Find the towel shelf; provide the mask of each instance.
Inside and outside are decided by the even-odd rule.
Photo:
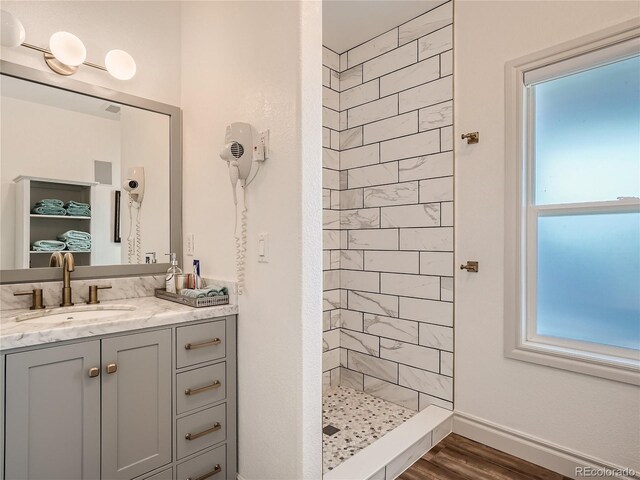
[[[46,215],[34,214],[30,214],[31,219],[32,218],[45,218],[49,219],[68,220],[91,220],[91,217],[84,216],[80,216],[58,215]]]
[[[67,253],[80,254],[87,253],[91,253],[91,251],[89,250],[83,250],[79,251],[73,250],[58,250],[61,254]],[[51,254],[55,252],[53,251],[34,251],[32,250],[28,253],[33,254]]]
[[[69,230],[75,230],[92,233],[98,223],[108,224],[109,220],[106,216],[112,211],[108,208],[89,213],[81,210],[72,210],[70,215],[53,215],[47,210],[43,215],[32,212],[33,206],[45,199],[55,199],[64,204],[75,202],[89,205],[96,204],[94,182],[77,182],[72,180],[39,178],[22,176],[15,179],[15,195],[16,221],[14,249],[14,269],[46,268],[49,264],[50,251],[34,251],[30,248],[35,240],[56,239],[59,234]],[[102,252],[98,245],[91,245],[91,250],[77,250],[74,244],[66,252],[72,252],[77,258],[75,267],[99,264]],[[79,249],[85,245],[78,245]]]

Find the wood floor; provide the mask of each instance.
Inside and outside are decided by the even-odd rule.
[[[569,478],[518,458],[499,451],[456,434],[452,433],[437,445],[400,476],[399,480],[530,480],[570,480]]]

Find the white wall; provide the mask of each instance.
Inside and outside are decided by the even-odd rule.
[[[476,259],[481,263],[479,274],[458,273],[456,283],[456,329],[455,400],[456,410],[607,462],[640,470],[640,390],[634,386],[504,358],[503,352],[503,285],[504,105],[504,65],[507,61],[610,26],[638,15],[638,2],[594,1],[567,2],[477,1],[458,0],[455,12],[455,98],[456,138],[463,132],[480,131],[480,144],[469,146],[456,139],[456,242],[457,264]]]
[[[223,145],[226,125],[235,121],[244,121],[271,132],[271,157],[248,189],[248,242],[245,295],[241,296],[238,332],[239,426],[239,472],[246,480],[320,478],[321,474],[321,144],[321,15],[319,2],[189,2],[182,5],[182,105],[184,112],[184,232],[195,234],[195,257],[185,257],[185,262],[200,258],[203,275],[229,279],[236,279],[233,230],[234,210],[227,166],[217,155]],[[257,263],[257,235],[262,232],[269,233],[269,263]]]
[[[87,61],[104,65],[104,56],[110,49],[123,49],[132,55],[137,65],[136,77],[126,82],[115,79],[105,72],[84,66],[74,75],[74,79],[178,106],[180,99],[180,70],[177,66],[180,56],[180,1],[124,1],[120,2],[100,1],[11,1],[2,0],[1,8],[14,14],[20,19],[26,29],[26,43],[48,48],[49,37],[57,31],[68,31],[79,37],[87,47]],[[1,54],[2,59],[44,71],[51,72],[45,63],[41,53],[22,47],[10,48],[2,47]]]

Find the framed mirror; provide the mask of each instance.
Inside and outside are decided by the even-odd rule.
[[[0,65],[0,237],[0,283],[11,283],[58,280],[61,269],[48,267],[53,252],[73,252],[76,266],[73,278],[93,278],[164,273],[168,267],[166,253],[175,252],[182,264],[182,127],[181,110],[177,107],[122,93],[1,60]]]

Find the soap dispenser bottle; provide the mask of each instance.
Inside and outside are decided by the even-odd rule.
[[[176,284],[176,279],[179,274],[182,274],[182,270],[178,266],[177,256],[176,253],[169,253],[170,259],[171,265],[167,272],[165,279],[166,288],[166,292],[175,294],[177,293]]]

